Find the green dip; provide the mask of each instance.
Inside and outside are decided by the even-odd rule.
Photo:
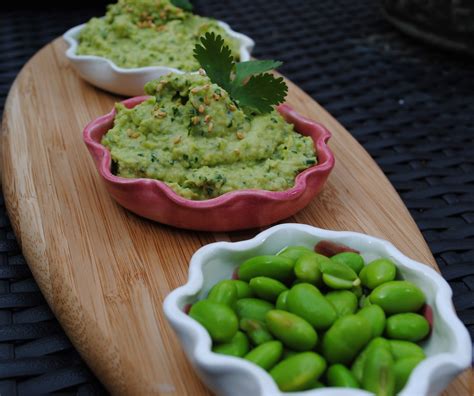
[[[277,111],[261,115],[248,115],[236,107],[226,91],[211,82],[207,76],[200,74],[171,74],[145,84],[145,91],[153,97],[130,109],[117,102],[114,126],[103,137],[102,144],[110,150],[115,174],[128,178],[149,178],[162,180],[180,195],[188,199],[201,200],[212,198],[233,190],[246,189],[261,189],[275,191],[286,190],[294,185],[295,177],[299,172],[315,164],[316,158],[312,139],[296,133],[292,124],[287,123]]]
[[[78,39],[79,43],[76,51],[77,55],[95,55],[109,59],[119,66],[125,68],[143,67],[156,65],[173,67],[185,71],[195,71],[199,69],[199,65],[193,56],[193,50],[200,37],[206,32],[211,31],[221,35],[231,49],[235,58],[239,60],[239,42],[229,36],[213,19],[197,16],[172,5],[169,0],[120,0],[115,4],[109,5],[106,15],[102,18],[92,18],[80,32]]]

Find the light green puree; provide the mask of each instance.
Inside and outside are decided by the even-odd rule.
[[[173,67],[185,71],[198,71],[199,65],[193,56],[193,50],[200,37],[206,32],[211,31],[221,35],[231,49],[235,58],[239,60],[239,43],[228,35],[213,19],[197,16],[172,5],[169,0],[120,0],[115,4],[109,5],[106,15],[102,18],[92,18],[81,31],[78,38],[79,44],[76,51],[77,55],[96,55],[112,60],[116,65],[126,68],[143,67],[157,65]]]
[[[114,125],[102,139],[102,144],[111,151],[115,174],[128,178],[142,177],[162,180],[178,194],[188,199],[199,200],[212,198],[233,190],[246,189],[261,189],[275,191],[286,190],[294,185],[295,177],[299,172],[317,163],[312,139],[296,133],[292,124],[287,123],[276,110],[264,115],[247,114],[238,109],[225,90],[212,83],[207,76],[198,74],[172,74],[145,84],[145,91],[153,96],[130,110],[120,103],[116,104],[116,115]]]

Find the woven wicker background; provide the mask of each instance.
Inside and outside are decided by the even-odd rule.
[[[445,277],[454,290],[454,304],[461,319],[474,336],[474,66],[471,60],[420,44],[402,35],[384,21],[375,1],[329,0],[298,1],[292,0],[242,0],[236,1],[200,0],[194,2],[199,13],[227,21],[236,29],[254,38],[257,44],[255,57],[285,60],[281,71],[304,89],[336,117],[364,146],[375,159],[399,192],[423,233]],[[36,285],[16,243],[2,202],[0,202],[0,392],[1,396],[42,394],[83,395],[106,393],[73,348],[49,309]],[[43,2],[33,10],[15,10],[12,4],[0,11],[0,112],[12,82],[22,66],[37,50],[69,28],[104,12],[104,3],[91,5],[81,1],[81,7],[69,5],[67,9],[49,8]]]

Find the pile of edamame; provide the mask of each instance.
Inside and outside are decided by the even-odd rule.
[[[348,387],[365,389],[378,395],[389,396],[399,392],[405,385],[411,372],[425,356],[422,348],[415,343],[427,337],[430,331],[430,323],[419,313],[425,302],[425,295],[414,283],[397,279],[397,268],[391,260],[383,258],[365,264],[361,254],[346,251],[327,257],[303,246],[289,246],[277,254],[252,257],[241,264],[237,271],[238,279],[220,281],[210,291],[206,299],[195,302],[188,314],[205,327],[211,336],[214,352],[243,358],[267,370],[282,391],[294,391],[325,387]]]

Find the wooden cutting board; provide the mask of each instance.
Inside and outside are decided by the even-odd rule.
[[[148,221],[129,213],[114,202],[104,188],[82,139],[82,130],[86,123],[110,110],[117,98],[95,88],[81,80],[73,71],[64,55],[66,46],[62,39],[58,39],[37,53],[22,70],[11,89],[4,113],[1,162],[3,190],[9,215],[15,232],[33,274],[49,304],[75,346],[95,373],[111,393],[131,395],[200,395],[209,394],[192,369],[163,314],[162,301],[169,292],[186,281],[189,260],[195,250],[205,244],[222,240],[240,240],[254,236],[259,230],[231,233],[211,233],[184,231]],[[359,231],[390,240],[406,255],[436,268],[435,261],[416,225],[396,192],[373,160],[340,124],[306,94],[289,82],[290,89],[288,101],[297,111],[326,125],[333,134],[330,144],[336,157],[336,165],[323,192],[305,209],[286,221],[305,223],[328,229]],[[467,395],[472,375],[466,372],[452,383],[446,395]]]

